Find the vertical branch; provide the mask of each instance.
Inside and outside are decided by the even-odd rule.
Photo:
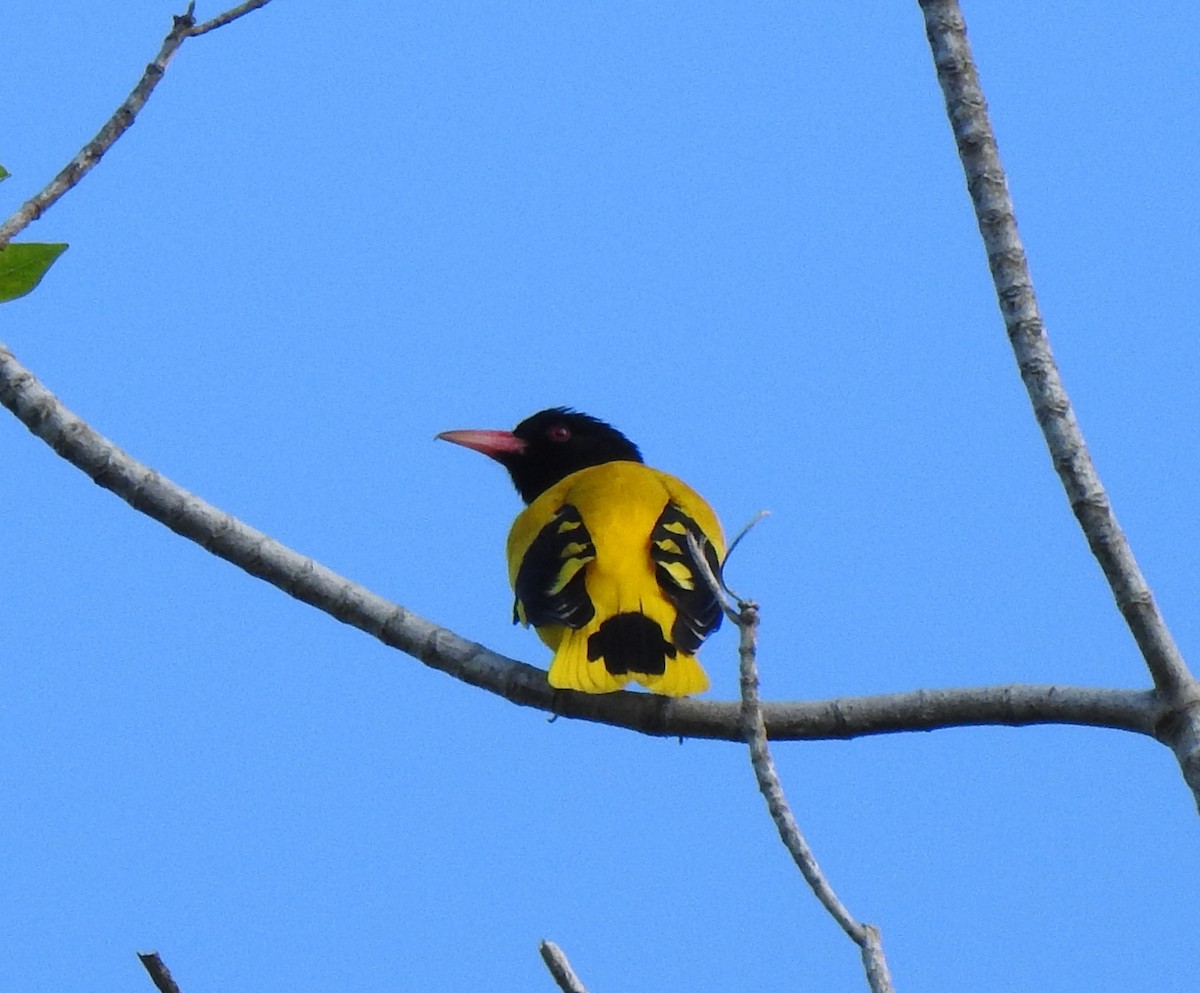
[[[781,840],[817,899],[843,930],[860,948],[870,993],[893,993],[894,989],[884,953],[880,933],[875,926],[858,922],[841,901],[824,875],[790,808],[770,752],[760,696],[756,656],[759,609],[756,603],[733,596],[713,572],[695,536],[689,533],[687,539],[692,561],[724,612],[739,627],[739,675],[741,702],[738,727],[749,748],[753,771]],[[761,513],[737,537],[734,546],[761,517]]]
[[[1200,691],[1161,615],[1112,508],[1086,446],[1047,339],[1000,158],[958,0],[919,0],[932,53],[1010,342],[1037,419],[1073,511],[1104,574],[1160,694],[1170,707],[1172,717],[1158,732],[1172,743],[1189,784],[1200,802]]]
[[[740,719],[742,731],[749,747],[752,765],[758,785],[782,840],[804,878],[822,905],[844,931],[860,948],[870,990],[874,993],[892,993],[893,987],[879,932],[875,926],[858,922],[840,900],[820,868],[790,809],[771,755],[761,706],[756,658],[759,614],[757,604],[739,600],[737,614],[730,614],[740,630],[739,646],[741,705]]]

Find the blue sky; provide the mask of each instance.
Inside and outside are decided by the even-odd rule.
[[[88,179],[24,236],[72,245],[35,294],[4,308],[2,339],[75,411],[138,458],[232,514],[429,618],[508,655],[544,665],[546,652],[533,634],[511,626],[502,544],[520,503],[497,465],[431,438],[450,427],[508,427],[540,407],[568,403],[617,423],[657,466],[687,479],[735,529],[761,507],[772,511],[729,567],[733,586],[761,601],[763,695],[791,699],[1016,682],[1146,687],[1148,678],[1054,477],[1006,343],[915,5],[378,3],[277,0],[260,13],[185,46],[140,120]],[[217,561],[99,489],[11,420],[1,423],[5,663],[0,669],[0,989],[149,990],[133,951],[158,948],[185,990],[550,990],[536,942],[558,941],[591,990],[863,989],[857,953],[805,891],[773,834],[742,749],[733,744],[661,741],[519,709],[425,668]],[[880,926],[899,990],[1167,990],[1191,988],[1200,915],[1188,884],[1200,871],[1195,808],[1168,750],[1132,735],[1072,728],[983,728],[776,748],[792,803],[834,885],[855,914]],[[1200,9],[1183,3],[1148,18],[1106,0],[1079,13],[1046,3],[968,4],[966,13],[1051,340],[1104,482],[1184,654],[1197,645],[1197,254],[1195,47]],[[4,214],[53,175],[124,98],[171,22],[169,4],[8,1],[0,18],[0,52],[7,68]],[[735,637],[724,630],[703,651],[718,699],[736,695]]]

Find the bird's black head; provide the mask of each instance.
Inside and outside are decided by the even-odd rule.
[[[523,500],[528,503],[568,475],[585,468],[614,461],[642,462],[642,458],[637,446],[609,424],[588,415],[560,407],[541,411],[525,419],[512,432],[480,431],[458,431],[442,433],[439,437],[487,454],[505,467]]]

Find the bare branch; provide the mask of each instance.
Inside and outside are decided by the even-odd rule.
[[[516,703],[564,716],[623,727],[653,736],[688,737],[741,741],[737,703],[688,699],[673,700],[641,693],[587,694],[549,688],[544,670],[503,657],[430,622],[313,562],[207,503],[130,457],[67,409],[0,344],[0,400],[34,434],[95,481],[143,513],[257,577],[439,670]],[[764,713],[769,736],[774,740],[845,739],[863,735],[975,725],[1077,724],[1155,735],[1165,710],[1156,693],[1143,691],[1016,685],[973,689],[934,690],[825,701],[765,704]]]
[[[722,565],[722,571],[741,542],[751,531],[757,525],[771,513],[767,510],[763,509],[757,512],[742,528],[728,545]],[[695,541],[689,532],[689,544]],[[721,587],[726,589],[722,575],[721,580]]]
[[[725,588],[710,566],[695,537],[689,533],[687,540],[692,556],[707,586],[739,629],[739,681],[741,701],[738,726],[748,746],[757,784],[783,843],[819,902],[862,951],[864,966],[872,993],[891,993],[893,988],[878,929],[858,922],[841,901],[822,871],[790,808],[770,752],[759,690],[757,663],[757,633],[760,612],[756,603],[741,598],[731,610]]]
[[[193,18],[194,3],[190,3],[184,14],[175,16],[158,54],[149,64],[129,95],[97,133],[43,189],[27,201],[0,226],[0,248],[34,221],[83,178],[133,123],[164,75],[167,65],[187,38],[204,33],[231,21],[256,8],[264,5],[270,0],[253,0],[229,11],[198,27]]]
[[[557,984],[564,993],[587,993],[586,988],[574,972],[564,953],[553,941],[542,941],[539,946],[539,950],[546,965]]]
[[[893,989],[892,981],[883,950],[881,936],[877,926],[870,924],[862,924],[864,940],[861,945],[862,959],[870,990],[874,993],[882,993]]]
[[[112,491],[140,511],[255,576],[454,677],[520,704],[567,716],[625,727],[653,735],[739,740],[736,703],[684,699],[675,701],[638,693],[592,695],[550,689],[543,670],[497,655],[384,599],[286,547],[210,505],[130,457],[69,411],[0,345],[0,400],[35,434],[101,486]],[[924,691],[819,702],[767,704],[764,712],[771,739],[849,738],[861,735],[965,725],[1069,723],[1154,734],[1162,710],[1156,694],[1148,692],[1045,686],[1011,686],[975,689]]]
[[[756,604],[750,601],[741,601],[738,616],[741,702],[740,725],[750,751],[751,761],[758,785],[784,845],[820,903],[861,950],[870,989],[874,993],[891,993],[893,988],[878,929],[858,922],[841,901],[822,871],[790,808],[770,752],[759,694],[759,679],[756,659],[759,612]],[[717,577],[708,575],[710,586],[715,586]],[[708,571],[706,562],[700,568]]]
[[[248,0],[243,3],[210,20],[194,26],[189,32],[189,36],[196,37],[223,26],[241,17],[250,12],[266,5],[271,0]]]
[[[1175,750],[1186,779],[1200,803],[1200,691],[1162,617],[1119,524],[1092,461],[1053,356],[1041,318],[1006,179],[957,0],[920,0],[932,53],[1006,327],[1033,408],[1068,499],[1163,699],[1171,706],[1170,727],[1163,731]]]
[[[759,614],[757,604],[744,600],[740,606],[739,628],[740,632],[739,647],[741,702],[740,719],[743,735],[750,749],[751,761],[759,787],[784,844],[820,902],[845,932],[858,944],[864,944],[863,929],[840,900],[824,876],[791,811],[769,749],[759,696],[759,680],[756,661]]]
[[[168,969],[157,952],[150,952],[146,953],[138,953],[138,957],[150,976],[159,993],[182,993],[179,987],[175,982]]]

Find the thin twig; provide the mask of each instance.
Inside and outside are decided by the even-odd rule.
[[[878,929],[857,921],[841,901],[823,873],[789,806],[769,749],[759,692],[759,681],[756,659],[759,613],[757,604],[743,600],[739,605],[739,665],[741,696],[741,726],[750,751],[752,765],[758,785],[783,843],[820,903],[861,950],[869,987],[872,993],[891,993],[893,988]]]
[[[1038,421],[1068,499],[1156,685],[1173,712],[1161,733],[1172,744],[1187,780],[1200,804],[1200,691],[1158,609],[1096,471],[1053,356],[1041,318],[1004,171],[957,0],[920,0],[932,53],[1010,342]]]
[[[573,970],[564,953],[553,941],[542,941],[539,946],[540,953],[547,967],[557,984],[564,993],[587,993],[586,988]]]
[[[858,944],[864,944],[863,927],[855,920],[833,890],[817,864],[815,856],[799,828],[785,796],[769,750],[759,695],[759,682],[756,663],[757,631],[759,620],[758,605],[751,601],[743,601],[740,605],[739,627],[740,631],[739,646],[741,701],[741,722],[743,735],[749,746],[753,769],[773,820],[785,845],[820,902],[847,934]]]
[[[0,400],[34,434],[95,481],[143,513],[241,569],[451,676],[517,703],[568,717],[603,723],[662,737],[688,737],[741,741],[738,703],[695,699],[668,700],[640,693],[593,695],[549,688],[544,670],[501,656],[425,619],[312,561],[200,499],[131,457],[75,416],[0,344]],[[864,735],[986,724],[1017,726],[1053,723],[1111,728],[1153,736],[1163,705],[1154,694],[1145,691],[1016,685],[970,689],[931,690],[825,701],[768,703],[763,710],[771,739],[846,739]]]
[[[724,562],[729,560],[740,543],[750,532],[753,528],[765,518],[770,515],[770,511],[764,509],[757,512],[743,527],[729,544],[725,554]]]
[[[83,178],[133,123],[162,78],[168,64],[186,39],[206,32],[227,23],[264,4],[270,0],[255,0],[243,4],[201,25],[196,25],[193,17],[194,3],[190,3],[183,15],[176,15],[157,55],[149,64],[129,95],[97,133],[44,188],[28,200],[0,226],[0,248],[34,221]]]
[[[694,536],[689,534],[687,539],[692,556],[706,584],[739,629],[739,677],[741,700],[739,723],[742,736],[749,748],[752,767],[760,790],[783,843],[818,900],[844,931],[860,948],[871,993],[890,993],[893,989],[878,929],[857,921],[841,901],[823,873],[790,808],[770,752],[762,705],[759,695],[759,679],[756,660],[759,607],[752,601],[740,599],[734,608],[730,607],[723,584],[710,567]]]
[[[182,993],[157,951],[156,952],[138,953],[138,957],[150,976],[159,993]]]
[[[207,21],[193,27],[189,32],[189,36],[196,37],[223,26],[249,13],[266,5],[271,0],[247,0],[247,1]]]

